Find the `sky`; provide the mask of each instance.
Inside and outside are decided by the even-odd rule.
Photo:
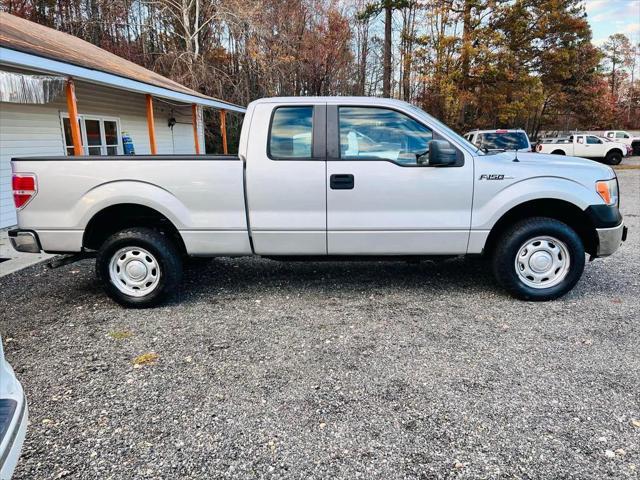
[[[587,18],[591,26],[593,34],[593,43],[599,46],[611,35],[615,33],[622,33],[627,35],[636,44],[640,43],[640,0],[585,0],[585,5],[587,14]]]

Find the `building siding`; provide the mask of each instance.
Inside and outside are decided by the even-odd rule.
[[[15,225],[16,218],[11,189],[11,170],[10,161],[12,157],[29,156],[56,156],[65,154],[64,141],[60,114],[68,112],[64,93],[51,103],[43,105],[31,105],[7,103],[0,103],[0,228]],[[144,95],[76,81],[76,93],[79,115],[119,117],[121,132],[126,132],[133,138],[136,154],[151,154],[146,119],[145,99]],[[191,111],[191,105],[170,104],[154,98],[154,115],[158,153],[163,154],[181,153],[186,154],[195,153]],[[168,119],[173,116],[178,123],[172,129],[168,127]],[[201,153],[204,146],[203,128],[199,127]]]

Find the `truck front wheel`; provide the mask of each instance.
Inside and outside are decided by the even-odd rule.
[[[535,217],[518,222],[506,231],[499,240],[493,253],[493,269],[496,280],[508,291],[517,298],[525,300],[543,301],[555,299],[565,294],[573,288],[580,278],[584,269],[585,259],[585,251],[582,241],[575,231],[565,223],[547,217]]]
[[[605,158],[605,162],[609,165],[616,165],[620,164],[622,160],[622,155],[618,152],[614,151],[608,153]]]
[[[114,234],[107,238],[98,251],[96,262],[96,272],[108,295],[122,305],[135,308],[143,308],[155,306],[168,297],[176,288],[182,277],[182,258],[173,241],[162,232],[148,228],[139,227],[125,229]]]

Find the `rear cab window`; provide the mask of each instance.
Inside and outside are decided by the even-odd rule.
[[[489,150],[512,150],[529,149],[530,145],[526,133],[522,132],[490,132],[486,133],[479,133],[476,142],[478,145]]]

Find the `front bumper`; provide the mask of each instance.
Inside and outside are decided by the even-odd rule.
[[[614,253],[626,239],[628,230],[622,221],[618,226],[607,228],[597,228],[596,230],[598,237],[597,257],[603,257],[608,256]]]
[[[9,231],[8,234],[11,244],[16,251],[30,253],[39,253],[41,250],[41,246],[36,232],[25,230],[14,229]]]

